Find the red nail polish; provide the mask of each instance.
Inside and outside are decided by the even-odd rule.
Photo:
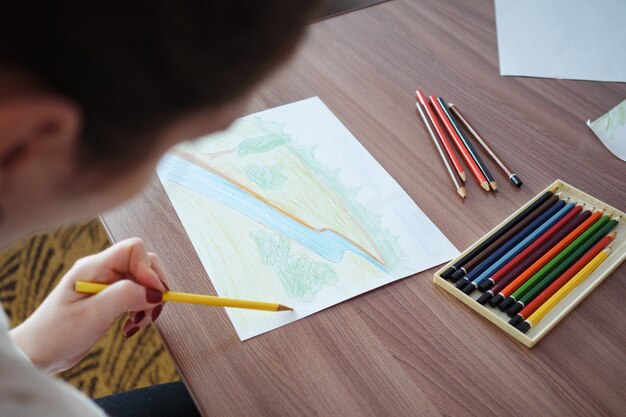
[[[153,304],[161,302],[163,294],[160,291],[148,288],[147,290],[146,288],[146,299],[148,303],[152,303]]]
[[[142,321],[145,317],[145,312],[143,311],[139,311],[132,316],[131,319],[134,323],[138,323]]]
[[[159,316],[163,308],[163,304],[159,305],[152,310],[152,320],[154,323]]]
[[[136,327],[132,327],[125,332],[124,333],[124,337],[127,339],[131,337],[137,333],[139,329],[139,327],[135,326]]]

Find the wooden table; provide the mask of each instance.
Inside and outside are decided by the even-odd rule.
[[[504,77],[499,76],[493,1],[394,1],[313,24],[303,47],[289,66],[264,86],[248,108],[252,112],[318,95],[459,249],[465,248],[558,177],[622,210],[626,208],[626,165],[606,150],[583,122],[599,117],[626,97],[625,84]],[[339,416],[427,415],[464,416],[507,415],[575,416],[617,415],[625,412],[626,345],[624,303],[626,269],[623,265],[532,350],[522,346],[432,284],[432,270],[404,279],[242,343],[223,310],[169,304],[156,325],[200,409],[207,416],[316,415]],[[497,196],[481,192],[473,180],[468,181],[469,198],[463,202],[458,198],[414,109],[414,88],[419,87],[453,101],[526,183],[519,191],[496,172],[501,191]],[[213,287],[160,184],[155,180],[145,193],[127,205],[102,217],[113,241],[139,235],[162,257],[174,289],[214,294]]]

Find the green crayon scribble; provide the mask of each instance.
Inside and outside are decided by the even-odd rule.
[[[266,231],[251,232],[250,235],[256,244],[263,264],[273,266],[285,261],[288,256],[291,249],[290,247],[290,243],[287,239],[280,235],[275,233],[273,234]]]
[[[287,179],[281,172],[282,172],[283,167],[279,164],[270,167],[266,167],[258,165],[251,165],[245,168],[244,173],[245,171],[246,176],[262,188],[274,190],[280,187]]]
[[[262,153],[270,151],[277,147],[285,144],[290,141],[290,137],[283,133],[268,133],[261,136],[242,140],[237,147],[237,153],[242,156],[252,154]]]
[[[617,129],[624,126],[626,123],[626,99],[624,101],[604,115],[592,123],[592,127],[599,133],[599,136],[606,137],[612,137]]]
[[[280,278],[288,293],[298,298],[302,301],[307,302],[313,301],[320,290],[326,286],[331,286],[337,283],[338,279],[337,275],[327,264],[314,261],[302,254],[298,253],[294,253],[287,258],[285,262],[280,264],[278,270]]]
[[[337,275],[333,269],[325,263],[315,261],[301,253],[295,252],[290,255],[291,248],[289,240],[278,234],[265,231],[259,231],[249,234],[255,242],[263,264],[273,266],[278,274],[282,284],[289,295],[297,298],[303,302],[312,302],[323,287],[335,285],[338,281]]]

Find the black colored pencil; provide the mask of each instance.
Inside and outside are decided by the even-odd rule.
[[[519,177],[514,173],[512,173],[496,155],[485,142],[476,132],[462,116],[454,104],[450,103],[449,102],[448,107],[474,137],[497,164],[509,178],[512,183],[517,187],[521,187],[523,183]]]
[[[449,279],[454,274],[461,271],[459,278],[467,272],[462,269],[462,267],[503,235],[510,230],[538,207],[546,201],[553,195],[553,191],[547,191],[533,202],[529,206],[483,241],[482,243],[477,246],[448,268],[441,274],[442,278]]]
[[[442,97],[436,97],[441,106],[446,116],[463,143],[481,171],[489,183],[489,185],[494,192],[498,192],[497,184],[494,178],[470,141],[461,130],[457,122],[452,115]]]

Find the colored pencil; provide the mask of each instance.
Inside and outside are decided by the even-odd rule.
[[[478,245],[444,271],[441,275],[444,279],[450,279],[453,274],[460,271],[461,274],[465,274],[464,265],[493,244],[498,239],[516,225],[530,213],[536,209],[553,195],[553,191],[548,191],[538,197],[525,209],[502,226]]]
[[[519,275],[515,275],[515,271],[510,271],[514,278],[510,279],[504,278],[493,287],[493,294],[496,294],[489,302],[492,307],[499,305],[507,296],[511,294],[531,276],[539,271],[559,253],[572,242],[594,224],[601,219],[602,211],[595,212],[581,224],[563,238],[559,240],[544,254],[529,267],[523,270]],[[552,243],[548,242],[546,246]],[[561,236],[554,236],[556,238]]]
[[[490,288],[482,290],[485,291],[476,301],[483,304],[489,301],[512,281],[529,267],[590,216],[592,212],[588,211],[581,213],[568,223],[562,226],[558,224],[545,234],[551,233],[553,228],[557,230],[552,236],[529,255],[522,253],[517,258],[524,254],[525,256],[518,265],[502,275],[498,275],[500,271],[491,278],[495,284]]]
[[[553,195],[536,208],[509,230],[494,241],[489,247],[467,262],[460,270],[451,275],[451,281],[456,283],[463,279],[465,275],[470,273],[475,267],[481,263],[495,251],[543,213],[559,201],[559,195]],[[467,279],[466,283],[470,281]]]
[[[614,219],[607,223],[599,230],[575,247],[570,251],[570,247],[566,248],[564,257],[554,269],[549,274],[534,282],[528,282],[523,285],[513,294],[518,300],[506,310],[507,315],[513,317],[535,298],[570,267],[597,243],[608,234],[611,230],[617,226],[618,220]],[[574,246],[574,242],[573,244],[569,246]]]
[[[476,180],[482,188],[488,191],[490,190],[489,183],[465,146],[451,125],[436,97],[431,95],[429,96],[429,100],[446,129],[469,168]]]
[[[466,175],[462,166],[454,151],[437,119],[436,115],[433,112],[427,98],[421,90],[416,90],[416,97],[426,112],[430,121],[441,141],[451,161],[461,180],[464,182],[466,181]]]
[[[493,254],[510,241],[530,224],[552,207],[559,201],[559,195],[553,195],[535,210],[522,220],[515,226],[497,240],[485,251],[474,258],[462,268],[468,273],[455,281],[457,288],[462,288],[476,276],[484,271],[489,265],[484,261],[490,258]]]
[[[465,146],[473,159],[487,180],[492,190],[497,193],[498,192],[497,183],[484,162],[472,144],[462,131],[452,115],[449,111],[442,97],[437,97],[437,100],[446,117]]]
[[[609,216],[605,215],[560,252],[555,255],[553,259],[548,262],[545,266],[523,283],[498,306],[503,311],[505,311],[530,289],[533,285],[541,280],[555,269],[558,265],[584,242],[590,237],[594,235],[597,231],[602,229],[609,220]]]
[[[277,311],[289,311],[294,309],[283,305],[275,303],[242,300],[205,295],[184,293],[168,291],[163,293],[162,301],[205,305],[259,310],[276,312]],[[105,289],[109,285],[100,283],[77,281],[75,284],[75,291],[84,294],[95,294]]]
[[[464,289],[469,283],[473,281],[487,270],[496,262],[504,256],[509,251],[531,234],[542,224],[546,222],[552,216],[566,205],[566,201],[560,200],[534,219],[518,232],[507,240],[502,242],[502,245],[475,267],[464,277],[457,281],[455,285],[458,289]]]
[[[466,120],[462,116],[456,107],[453,103],[449,103],[448,106],[454,114],[461,122],[472,135],[481,145],[484,149],[508,177],[513,184],[518,187],[522,187],[523,183],[519,177],[516,174],[509,170],[490,148],[486,143],[476,132]]]
[[[538,324],[545,316],[549,312],[557,305],[573,290],[593,272],[609,255],[612,249],[608,248],[601,252],[561,288],[524,321],[516,325],[516,328],[525,333],[532,327]]]
[[[531,315],[553,295],[609,245],[616,238],[616,232],[611,232],[598,242],[560,276],[539,294],[529,303],[514,317],[508,323],[515,326]]]
[[[532,226],[535,228],[531,232],[511,249],[499,257],[496,257],[492,265],[466,285],[463,289],[464,293],[469,294],[475,290],[479,285],[521,252],[534,242],[543,234],[567,214],[574,209],[575,203],[571,202],[567,204],[562,200],[543,215],[535,220]],[[560,203],[563,203],[560,208],[558,208]]]
[[[460,185],[442,149],[431,128],[427,118],[426,117],[421,108],[421,105],[416,100],[416,107],[423,121],[432,140],[433,141],[442,160],[458,193],[462,198],[466,198],[466,191],[464,187]]]
[[[546,242],[559,230],[561,229],[572,220],[581,212],[583,207],[579,205],[575,207],[571,210],[554,224],[550,225],[548,229],[538,237],[527,247],[494,273],[481,282],[478,287],[481,291],[485,291],[498,281],[524,260],[530,257]]]

